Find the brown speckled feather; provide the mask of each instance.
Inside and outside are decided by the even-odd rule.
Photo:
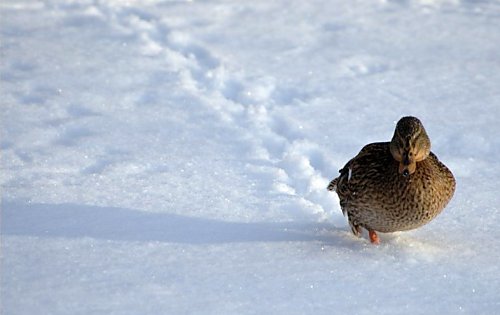
[[[383,232],[393,232],[414,229],[427,223],[437,216],[447,204],[453,195],[455,188],[455,180],[450,170],[432,153],[425,159],[417,163],[416,172],[408,176],[401,175],[398,171],[398,163],[390,153],[389,142],[380,142],[367,145],[340,170],[340,175],[331,182],[327,189],[337,192],[342,210],[348,217],[349,222],[354,234],[359,235],[361,227],[371,230]]]

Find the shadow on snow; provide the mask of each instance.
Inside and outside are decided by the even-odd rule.
[[[22,204],[3,202],[1,222],[1,235],[22,235],[42,237],[56,237],[75,238],[88,237],[98,239],[122,241],[154,241],[176,243],[201,244],[241,242],[279,242],[302,241],[319,241],[329,244],[346,241],[343,237],[335,237],[332,233],[344,234],[346,232],[326,223],[305,222],[287,222],[271,223],[267,222],[251,223],[229,222],[217,220],[162,213],[154,213],[128,209],[69,204]]]

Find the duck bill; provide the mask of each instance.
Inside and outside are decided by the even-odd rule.
[[[402,162],[400,162],[399,165],[399,173],[406,177],[412,174],[416,171],[416,164],[415,162],[409,163],[411,164],[406,164]]]

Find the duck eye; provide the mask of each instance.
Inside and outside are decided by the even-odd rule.
[[[406,169],[405,169],[402,174],[404,177],[408,177],[409,175],[409,171]]]

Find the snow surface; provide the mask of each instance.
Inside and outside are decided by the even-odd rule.
[[[500,151],[500,2],[455,0],[361,1],[190,1],[88,0],[54,1],[1,0],[0,4],[1,82],[1,314],[494,314],[500,307],[499,155]],[[374,246],[351,235],[335,195],[325,190],[328,182],[365,143],[390,140],[396,120],[405,114],[421,117],[433,142],[433,151],[450,167],[458,179],[455,197],[438,218],[418,231],[381,235],[382,245]]]

